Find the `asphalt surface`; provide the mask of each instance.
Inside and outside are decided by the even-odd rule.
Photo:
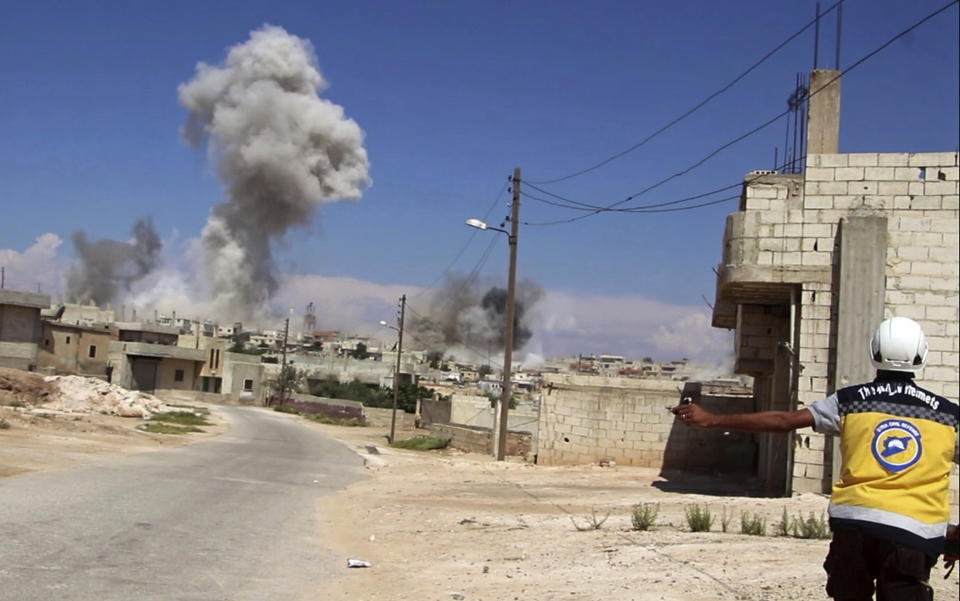
[[[221,407],[232,424],[228,433],[206,441],[178,448],[111,459],[101,464],[0,479],[0,600],[8,601],[130,601],[134,600],[279,601],[312,598],[320,585],[344,568],[346,560],[323,548],[323,534],[317,528],[315,500],[363,477],[361,458],[339,443],[329,440],[285,415],[252,408]]]

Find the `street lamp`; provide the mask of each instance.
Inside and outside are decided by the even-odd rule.
[[[384,320],[379,321],[380,325],[394,330],[398,332],[397,358],[393,384],[393,403],[389,441],[392,445],[395,439],[396,414],[398,405],[398,397],[402,350],[403,328],[406,296],[402,294],[401,301],[401,307],[399,319],[399,328],[390,325]]]
[[[510,252],[506,313],[506,324],[502,391],[497,414],[497,423],[494,432],[494,450],[497,461],[503,461],[506,454],[508,412],[511,393],[511,381],[512,353],[514,341],[514,318],[518,225],[519,203],[519,195],[521,176],[521,168],[515,168],[512,183],[513,198],[511,216],[511,228],[510,233],[503,229],[488,226],[483,220],[472,218],[465,220],[466,225],[482,230],[491,230],[503,233],[508,236]]]

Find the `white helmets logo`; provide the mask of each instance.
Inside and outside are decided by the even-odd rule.
[[[922,369],[925,365],[928,348],[926,338],[920,326],[914,320],[904,317],[893,317],[882,322],[876,331],[870,343],[870,356],[874,367],[879,370],[910,372],[916,372]]]

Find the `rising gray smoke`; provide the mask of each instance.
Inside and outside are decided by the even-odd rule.
[[[133,241],[126,242],[104,239],[93,242],[88,240],[84,231],[76,231],[72,237],[79,264],[72,267],[67,278],[67,294],[69,300],[82,303],[94,302],[101,307],[116,300],[119,293],[129,291],[132,284],[146,275],[155,268],[162,243],[150,219],[136,221],[132,231]]]
[[[411,326],[415,342],[432,351],[443,351],[455,347],[465,347],[476,353],[502,352],[505,344],[507,291],[503,288],[482,286],[465,278],[453,276],[447,278],[443,287],[433,298],[428,316],[414,316]],[[524,281],[517,284],[514,312],[514,350],[521,349],[531,337],[533,333],[528,324],[529,311],[543,295],[542,289],[532,282]]]
[[[227,201],[214,207],[202,234],[206,269],[217,307],[227,319],[245,319],[268,313],[268,302],[277,287],[270,245],[293,227],[309,223],[318,204],[346,198],[357,199],[369,184],[367,155],[363,145],[363,133],[357,123],[345,117],[343,108],[318,96],[327,85],[317,68],[312,44],[277,27],[265,26],[251,33],[249,41],[231,48],[222,67],[199,63],[193,80],[179,86],[179,102],[191,112],[181,133],[185,141],[196,147],[206,144],[210,154],[218,159],[218,172],[226,190]]]

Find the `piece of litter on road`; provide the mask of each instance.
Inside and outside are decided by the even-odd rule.
[[[366,568],[373,567],[371,563],[367,561],[359,559],[347,558],[347,568]]]
[[[372,542],[374,542],[376,537],[374,536],[376,535],[372,535],[369,537],[369,541]]]

